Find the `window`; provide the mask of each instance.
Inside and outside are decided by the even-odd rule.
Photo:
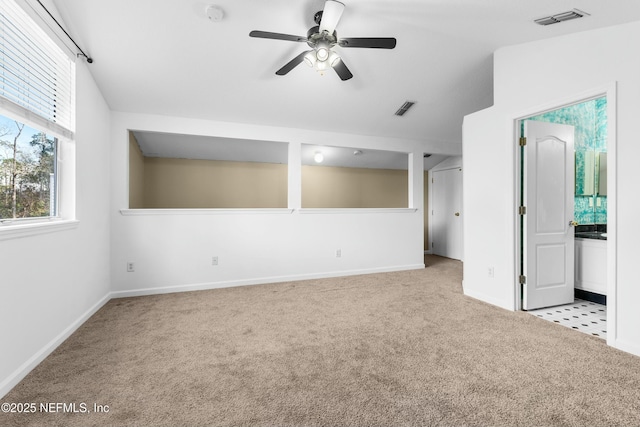
[[[3,0],[0,4],[0,225],[14,225],[16,220],[52,218],[74,219],[73,206],[60,206],[60,193],[73,191],[72,179],[74,166],[71,161],[65,165],[65,171],[59,170],[61,153],[66,151],[70,161],[74,156],[69,152],[75,126],[75,62],[63,52],[14,0]],[[68,181],[64,187],[59,186],[61,181]],[[69,201],[75,199],[71,195],[65,199]]]
[[[0,221],[8,219],[44,217],[55,217],[57,213],[56,195],[57,191],[56,166],[57,148],[57,138],[42,131],[33,128],[4,116],[0,116]]]

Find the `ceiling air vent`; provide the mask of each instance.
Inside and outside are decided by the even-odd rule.
[[[586,16],[591,16],[585,12],[578,9],[574,9],[571,11],[565,12],[550,16],[534,20],[535,23],[545,26],[583,17]]]
[[[395,113],[396,116],[401,116],[405,114],[415,103],[415,102],[410,101],[406,101]]]

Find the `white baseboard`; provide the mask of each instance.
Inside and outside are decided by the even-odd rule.
[[[629,343],[619,339],[615,339],[611,342],[607,339],[607,344],[617,349],[631,354],[636,356],[640,356],[640,346],[636,344]]]
[[[49,355],[74,332],[113,297],[108,293],[64,330],[24,363],[10,375],[0,383],[0,398],[4,397],[10,390],[14,387],[30,372]]]
[[[425,264],[402,265],[401,266],[367,269],[305,274],[299,275],[277,276],[261,278],[215,282],[182,285],[178,285],[163,287],[154,287],[123,291],[112,291],[111,298],[120,298],[161,294],[215,289],[242,286],[284,282],[327,278],[358,275],[400,271],[420,269],[425,269]]]
[[[479,300],[510,311],[515,311],[515,307],[513,307],[513,302],[508,302],[488,296],[482,293],[477,292],[466,289],[463,281],[463,294],[465,295]]]

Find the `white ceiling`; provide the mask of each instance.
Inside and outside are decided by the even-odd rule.
[[[308,129],[419,140],[428,142],[460,144],[463,115],[492,105],[492,54],[499,47],[617,24],[640,20],[640,0],[343,0],[347,7],[337,27],[338,37],[396,37],[398,46],[393,50],[336,48],[355,77],[343,83],[333,72],[321,75],[302,64],[285,76],[276,76],[274,72],[307,47],[306,43],[250,38],[248,34],[252,29],[306,36],[315,12],[323,8],[324,0],[221,0],[203,1],[179,0],[54,0],[69,32],[94,61],[89,68],[112,110]],[[545,27],[534,24],[534,19],[574,9],[587,11],[592,16]],[[210,21],[204,13],[208,4],[218,4],[226,13],[220,22]],[[415,106],[402,118],[393,115],[405,100],[416,101]]]

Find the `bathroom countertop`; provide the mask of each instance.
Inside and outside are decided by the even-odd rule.
[[[597,232],[593,231],[595,232],[576,232],[575,234],[575,238],[593,239],[602,240],[607,240],[607,233],[605,232]]]
[[[580,225],[576,226],[575,231],[575,238],[593,239],[602,240],[607,240],[607,224],[588,224],[586,225]]]

